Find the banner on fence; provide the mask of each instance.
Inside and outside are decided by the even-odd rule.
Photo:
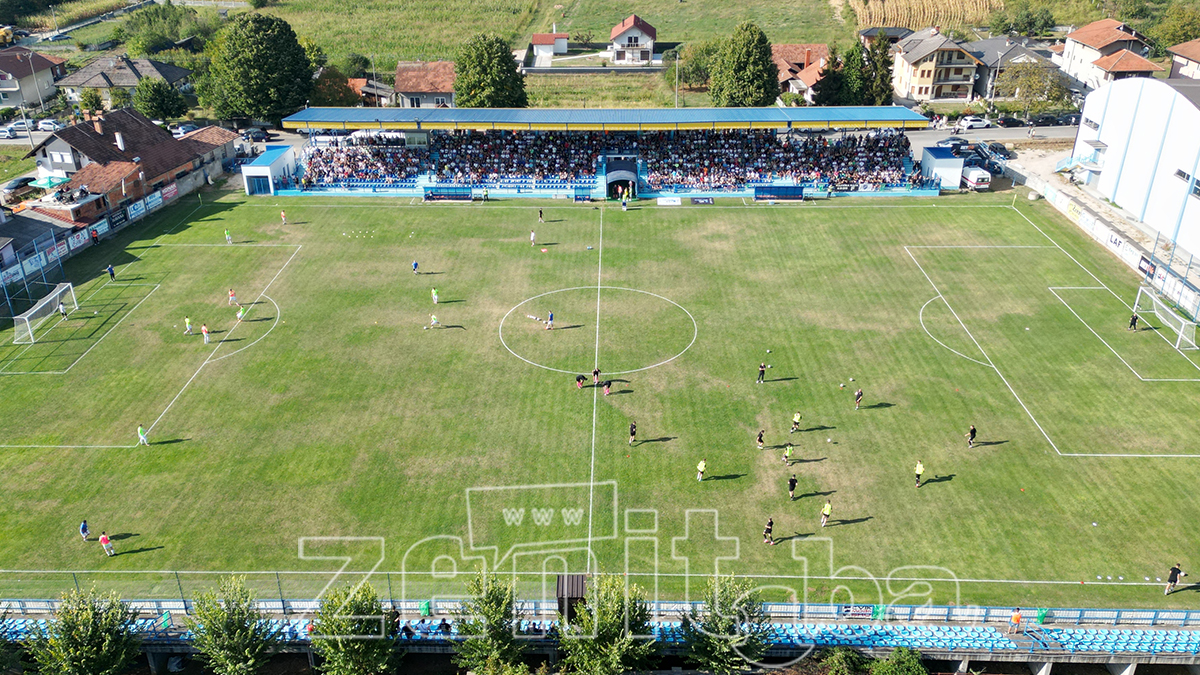
[[[58,260],[67,256],[68,250],[68,246],[65,241],[57,242],[57,243],[54,247],[47,250],[46,253],[48,261],[52,262]]]
[[[145,204],[143,200],[137,200],[129,205],[127,209],[127,214],[130,221],[135,220],[145,215],[146,209]]]
[[[178,196],[178,184],[173,182],[164,187],[161,191],[162,200],[169,201]]]
[[[145,203],[147,210],[153,211],[161,206],[164,201],[160,190],[145,197]]]
[[[93,231],[98,235],[102,235],[108,232],[110,229],[109,223],[107,219],[103,219],[91,225],[89,229]]]
[[[711,205],[715,203],[712,197],[695,197],[691,198],[691,205]]]
[[[119,208],[109,213],[107,218],[111,228],[115,229],[123,225],[127,220],[125,210]]]
[[[680,197],[660,197],[656,199],[659,206],[678,206],[682,205],[682,201]]]
[[[0,284],[6,285],[21,280],[24,276],[20,264],[18,264],[0,272]]]
[[[1155,265],[1149,260],[1145,256],[1141,256],[1139,261],[1138,268],[1144,275],[1154,277],[1156,269]]]
[[[25,276],[31,275],[44,267],[47,261],[44,252],[39,251],[34,255],[29,257],[21,262]]]
[[[67,242],[71,251],[74,251],[82,247],[88,243],[89,235],[85,229],[72,234],[67,238]]]

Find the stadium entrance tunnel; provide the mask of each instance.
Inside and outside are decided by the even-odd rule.
[[[607,194],[609,198],[619,198],[621,192],[626,191],[632,195],[636,195],[637,173],[636,159],[609,159],[606,164],[606,174]]]

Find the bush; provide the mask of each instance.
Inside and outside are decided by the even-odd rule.
[[[265,7],[269,4],[269,0],[248,0],[248,4],[254,9],[260,9]]]
[[[905,647],[896,648],[886,659],[873,661],[868,668],[870,675],[929,675],[928,671],[923,664],[919,652]]]

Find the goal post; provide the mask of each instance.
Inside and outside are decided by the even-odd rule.
[[[35,333],[38,327],[48,318],[56,314],[60,302],[71,310],[79,309],[72,284],[68,283],[61,283],[56,285],[53,291],[39,300],[35,305],[25,312],[13,318],[14,324],[14,344],[32,344],[36,342]]]
[[[1197,350],[1196,333],[1197,323],[1189,320],[1163,302],[1153,290],[1143,286],[1139,288],[1139,292],[1134,304],[1134,312],[1141,316],[1153,314],[1162,325],[1165,330],[1160,332],[1177,350]]]

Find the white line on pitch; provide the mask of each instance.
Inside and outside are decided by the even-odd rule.
[[[926,307],[931,303],[940,299],[945,303],[945,299],[940,294],[935,296],[925,303],[919,311],[919,321],[922,327],[930,338],[946,349],[963,358],[986,367],[993,367],[989,364],[975,359],[953,349],[935,337],[933,335],[925,325],[923,319],[923,313]]]
[[[942,297],[948,308],[987,361],[991,368],[995,371],[1042,434],[1058,454],[1062,454],[1048,434],[1021,399],[1012,386],[995,365],[986,352],[972,334],[928,274],[916,259],[909,248],[905,246],[905,250],[937,293]]]
[[[1053,249],[1058,247],[1047,245],[913,245],[906,248],[915,249]]]
[[[156,426],[208,363],[212,360],[218,350],[229,338],[241,321],[239,320],[222,338],[210,354],[180,390],[154,422],[147,430],[148,434]],[[296,249],[272,279],[263,289],[255,302],[261,300],[265,293],[300,251],[302,245],[296,245]]]
[[[589,486],[588,528],[587,541],[587,572],[591,574],[593,523],[596,431],[598,408],[598,383],[594,383],[593,390],[593,407]],[[600,327],[602,262],[603,242],[603,221],[605,209],[600,208],[600,229],[597,249],[598,255],[596,321],[594,364],[594,368],[599,368]]]

